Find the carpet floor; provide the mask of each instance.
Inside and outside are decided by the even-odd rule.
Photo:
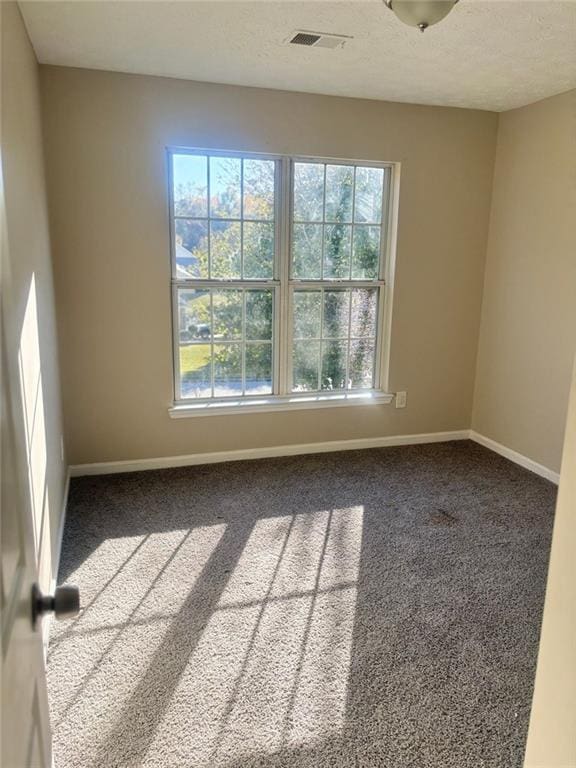
[[[72,480],[59,580],[80,585],[83,609],[77,619],[53,624],[49,653],[49,683],[56,767],[264,768],[521,768],[528,724],[556,493],[555,486],[473,443],[461,442],[281,458]]]

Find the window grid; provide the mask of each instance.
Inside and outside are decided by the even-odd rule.
[[[380,216],[380,222],[371,218],[360,222],[356,222],[357,172],[361,164],[303,159],[292,160],[290,199],[295,207],[296,165],[308,163],[312,165],[322,163],[322,211],[320,219],[304,219],[291,207],[290,225],[307,224],[320,227],[322,231],[320,273],[320,279],[300,278],[293,274],[295,261],[294,241],[291,237],[289,258],[290,272],[291,309],[295,307],[294,296],[296,290],[311,289],[321,290],[321,338],[310,338],[306,341],[318,344],[318,368],[316,393],[326,392],[328,388],[324,385],[324,353],[329,344],[346,344],[344,387],[332,391],[359,392],[366,391],[366,387],[361,385],[352,386],[350,371],[352,346],[355,341],[373,342],[373,353],[371,377],[371,389],[380,386],[381,356],[385,283],[383,279],[386,242],[383,231],[388,224],[388,207],[387,184],[391,183],[384,169],[382,173]],[[329,165],[352,168],[351,200],[349,217],[340,222],[335,218],[327,221],[326,209],[328,196],[327,173]],[[369,287],[377,290],[376,301],[376,329],[381,328],[374,337],[351,337],[353,296],[353,288]],[[378,258],[374,278],[353,278],[354,258],[354,234],[363,227],[379,227]],[[324,339],[325,292],[345,288],[349,291],[348,309],[349,332],[347,338],[333,339]],[[348,275],[343,277],[326,277],[326,230],[338,224],[350,229],[350,242]],[[288,345],[291,351],[290,359],[289,390],[293,392],[298,391],[293,368],[298,339],[293,334],[295,325],[290,322]],[[367,164],[367,167],[385,168],[385,166]]]
[[[247,394],[246,361],[247,349],[265,345],[273,350],[273,328],[271,327],[269,337],[253,337],[248,334],[247,327],[247,306],[249,294],[269,292],[272,305],[272,318],[274,317],[275,297],[275,290],[261,287],[239,288],[228,284],[208,289],[197,285],[177,288],[179,293],[185,291],[200,291],[207,290],[209,309],[208,313],[210,330],[209,338],[194,338],[188,342],[187,346],[199,349],[206,346],[210,346],[210,397],[218,396],[222,397],[226,395],[216,395],[214,347],[228,347],[240,349],[241,374],[241,396],[252,396]],[[216,317],[214,305],[214,291],[220,294],[227,293],[241,293],[240,308],[241,314],[240,335],[217,337],[214,331],[216,327]],[[264,392],[254,396],[259,396],[272,393],[272,383],[270,384],[270,392]]]
[[[355,215],[356,197],[356,166],[353,171],[353,189],[352,200],[351,223],[351,233],[350,256],[350,269],[349,274],[351,280],[352,278],[352,267],[354,255],[354,237],[355,233],[354,228]]]
[[[278,160],[267,156],[255,157],[228,154],[198,153],[190,151],[174,151],[175,155],[185,154],[205,156],[207,160],[206,167],[206,215],[200,215],[176,213],[173,198],[173,188],[171,179],[171,202],[170,211],[173,224],[173,232],[171,236],[175,237],[178,222],[194,222],[206,228],[207,275],[196,277],[191,275],[189,279],[200,280],[224,279],[215,276],[214,257],[212,245],[213,237],[213,230],[219,225],[238,225],[240,234],[239,251],[239,275],[232,279],[245,280],[268,280],[270,277],[251,277],[245,274],[245,242],[246,224],[249,228],[254,225],[265,226],[271,228],[273,245],[273,262],[277,259],[278,251],[277,234],[275,225],[277,217],[276,205],[272,216],[268,218],[251,216],[245,219],[245,186],[244,175],[245,161],[251,159],[259,159],[268,161],[278,165]],[[227,157],[238,159],[240,172],[239,185],[239,215],[214,215],[212,199],[212,164],[210,160],[215,157]],[[173,267],[177,266],[174,259]],[[277,168],[275,174],[279,174]]]
[[[293,323],[292,319],[294,290],[308,287],[321,290],[323,298],[326,290],[344,288],[349,291],[348,314],[348,337],[338,339],[323,339],[323,326],[319,341],[318,393],[322,392],[323,351],[325,343],[346,343],[346,384],[350,383],[350,356],[353,341],[366,341],[374,344],[372,387],[379,387],[382,366],[384,290],[385,282],[383,278],[389,242],[391,164],[284,158],[268,155],[187,150],[169,150],[169,159],[174,154],[196,154],[207,158],[207,217],[175,215],[172,180],[170,172],[171,223],[172,239],[174,244],[174,224],[179,219],[207,222],[209,278],[173,278],[176,306],[179,288],[233,287],[243,290],[242,327],[246,324],[245,290],[251,287],[270,288],[273,298],[273,317],[272,340],[260,341],[272,346],[272,394],[287,395],[293,393]],[[294,196],[294,165],[298,162],[323,164],[323,186],[322,221],[308,222],[322,226],[321,274],[320,280],[303,280],[292,276],[293,258],[292,252],[293,224],[308,223],[294,219],[292,211]],[[211,218],[211,157],[237,157],[240,161],[240,217]],[[244,162],[250,158],[275,161],[273,218],[245,218]],[[240,247],[241,269],[239,279],[213,278],[210,222],[240,222]],[[270,224],[274,239],[272,278],[244,278],[244,223]],[[353,172],[352,205],[350,222],[326,222],[327,187],[326,189],[327,165],[351,167]],[[356,198],[357,172],[360,167],[384,169],[380,222],[365,221],[356,223]],[[325,278],[325,227],[338,223],[351,227],[350,278]],[[354,232],[358,226],[378,227],[380,236],[377,274],[375,278],[353,279]],[[352,288],[371,287],[377,290],[376,313],[376,335],[369,337],[352,337]],[[178,323],[177,306],[174,315],[175,362],[175,401],[190,401],[181,394],[178,352]],[[242,344],[242,398],[258,398],[262,395],[246,395],[246,347],[259,341],[244,339],[226,344]],[[211,392],[214,399],[214,339],[212,335],[210,344],[211,356]],[[356,392],[360,388],[346,388],[346,392]],[[176,262],[172,247],[172,262],[175,270]],[[321,322],[324,323],[324,309],[322,305]],[[211,317],[213,300],[211,291]]]
[[[362,335],[353,333],[352,323],[353,319],[354,302],[356,286],[343,286],[339,283],[303,289],[299,285],[293,289],[292,307],[296,304],[294,297],[295,293],[315,293],[320,295],[320,313],[319,334],[306,336],[294,334],[294,324],[292,340],[294,344],[309,343],[318,344],[318,381],[317,392],[328,390],[323,385],[323,356],[325,347],[333,343],[346,344],[345,373],[346,391],[352,392],[366,390],[365,386],[347,386],[351,381],[351,371],[350,367],[353,342],[365,342],[373,344],[376,348],[378,320],[378,287],[370,283],[370,289],[376,291],[376,296],[374,312],[374,334]],[[346,324],[347,330],[345,335],[328,336],[325,332],[326,298],[326,293],[336,293],[338,292],[347,294]],[[374,385],[376,361],[374,358],[370,373],[371,389]],[[290,381],[294,392],[294,381]]]
[[[292,216],[292,223],[298,227],[317,227],[321,228],[320,267],[319,277],[302,277],[295,273],[295,252],[292,253],[290,276],[292,280],[310,280],[331,281],[368,280],[379,279],[381,275],[382,257],[386,244],[383,240],[384,232],[384,227],[387,223],[387,209],[385,205],[388,179],[385,172],[385,166],[372,165],[364,166],[358,164],[327,161],[321,161],[323,165],[323,172],[322,191],[323,197],[321,218],[312,219],[299,216],[294,212]],[[380,220],[373,218],[360,221],[356,221],[356,207],[358,182],[357,177],[357,170],[362,167],[382,169]],[[352,169],[350,217],[343,220],[335,218],[328,219],[326,215],[326,205],[328,197],[328,191],[327,172],[329,168],[342,167]],[[326,274],[327,239],[327,230],[331,230],[337,226],[341,226],[349,234],[350,240],[348,274],[343,276],[333,277]],[[354,276],[355,247],[357,235],[364,230],[370,237],[370,230],[378,230],[379,241],[378,248],[380,257],[375,277],[362,277]],[[293,164],[302,165],[308,164],[312,166],[320,164],[318,160],[295,160]],[[295,195],[295,170],[291,175],[293,183],[292,195]],[[291,247],[294,249],[294,239]]]

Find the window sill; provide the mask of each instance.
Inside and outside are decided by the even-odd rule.
[[[288,411],[303,409],[317,409],[337,407],[362,406],[367,406],[375,404],[389,404],[393,399],[394,395],[380,391],[371,391],[363,393],[354,393],[332,394],[277,396],[240,400],[230,400],[191,402],[178,402],[168,410],[170,417],[175,419],[199,416]]]

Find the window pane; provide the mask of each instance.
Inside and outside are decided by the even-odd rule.
[[[352,205],[354,185],[354,168],[349,166],[335,165],[326,165],[326,195],[325,220],[329,222],[350,222],[352,218]]]
[[[216,280],[228,281],[220,288],[194,287],[178,290],[178,326],[176,330],[179,349],[181,397],[229,397],[250,394],[269,394],[273,391],[274,331],[274,289],[255,284],[252,290],[234,283],[240,280],[273,280],[275,273],[276,244],[275,203],[278,161],[265,159],[186,154],[182,152],[172,154],[173,242],[175,278],[185,281]],[[321,267],[321,235],[315,257]],[[321,208],[323,204],[323,186],[320,190]]]
[[[382,216],[382,202],[383,180],[384,170],[380,168],[375,168],[357,167],[356,172],[355,205],[354,222],[380,223]]]
[[[212,292],[213,316],[213,334],[215,340],[220,340],[239,339],[242,335],[242,291],[238,290],[215,290]]]
[[[318,355],[320,350],[320,390],[364,389],[373,387],[374,373],[374,355],[379,288],[325,288],[321,290],[295,290],[293,294],[293,360],[294,370],[293,387],[295,391],[317,391],[318,383],[314,384],[317,373]],[[321,332],[321,348],[319,351],[317,339]],[[323,310],[322,324],[320,325],[320,306]]]
[[[202,398],[211,396],[211,348],[209,344],[181,344],[179,350],[181,389],[181,398]]]
[[[274,225],[266,223],[252,223],[248,222],[243,224],[243,262],[244,278],[253,279],[272,279],[273,275],[274,253]]]
[[[293,277],[300,279],[320,279],[321,275],[322,243],[322,225],[308,224],[296,224],[293,228]]]
[[[212,372],[214,376],[214,397],[241,396],[243,392],[250,394],[270,394],[273,390],[272,378],[273,362],[273,321],[274,289],[199,288],[195,289],[179,289],[178,295],[179,359],[181,378],[181,397],[212,398]]]
[[[337,390],[346,388],[346,362],[348,347],[348,343],[344,341],[332,341],[322,343],[322,363],[321,386],[321,390]]]
[[[320,349],[320,342],[316,341],[295,341],[293,349],[293,391],[318,391],[318,386],[319,363]]]
[[[350,278],[351,227],[349,225],[337,224],[325,227],[324,236],[324,279],[338,278]]]
[[[311,163],[294,163],[294,220],[299,221],[321,221],[323,217],[324,177],[324,165]]]
[[[383,199],[382,188],[385,177],[384,169],[345,165],[314,163],[294,163],[293,221],[292,226],[292,278],[303,280],[374,280],[379,278],[380,250],[380,225]],[[322,265],[319,264],[318,249],[322,247]],[[320,226],[314,221],[325,222],[321,231]]]
[[[251,343],[246,345],[245,352],[245,373],[246,381],[245,394],[271,394],[272,390],[272,345],[269,343]]]
[[[176,263],[176,275],[178,279],[208,278],[208,239],[207,222],[184,219],[176,219],[174,225],[175,242],[174,247]]]
[[[243,214],[245,219],[272,219],[274,215],[274,196],[275,162],[271,161],[252,159],[244,159],[243,178],[244,209]]]
[[[211,276],[215,278],[232,279],[239,279],[241,262],[240,254],[241,244],[241,224],[237,222],[212,221],[210,225]]]
[[[295,339],[320,338],[321,332],[321,319],[322,297],[321,291],[297,291],[294,292],[293,317],[293,334]]]
[[[377,279],[378,275],[379,258],[380,250],[380,227],[372,226],[354,226],[352,266],[352,279]]]
[[[351,341],[350,348],[349,373],[350,386],[355,389],[373,388],[374,368],[375,344],[374,340],[362,339]]]
[[[241,159],[232,157],[210,157],[210,216],[218,218],[240,218],[241,209],[240,200],[241,178]]]
[[[174,215],[181,216],[207,217],[207,156],[183,154],[181,155],[172,155]]]
[[[242,344],[214,344],[214,394],[217,397],[238,396],[242,394]]]
[[[186,342],[210,339],[211,333],[210,306],[210,292],[207,290],[188,290],[179,292],[179,334],[180,342]]]
[[[273,302],[272,291],[268,290],[251,290],[245,292],[246,308],[246,329],[245,334],[247,339],[252,340],[272,340]]]
[[[347,338],[349,333],[349,314],[350,292],[345,290],[337,291],[325,291],[324,298],[323,338]]]
[[[377,293],[377,289],[354,289],[352,292],[351,335],[353,337],[374,337],[376,333]]]

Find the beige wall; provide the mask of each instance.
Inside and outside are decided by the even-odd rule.
[[[62,426],[50,243],[45,191],[38,77],[38,67],[16,4],[2,1],[1,101],[1,151],[5,206],[3,213],[2,266],[2,334],[3,356],[8,362],[9,386],[18,405],[14,418],[21,448],[16,468],[23,491],[23,498],[30,507],[34,520],[36,549],[42,586],[49,588],[56,560],[66,475],[65,463],[61,453]]]
[[[576,400],[576,367],[573,378],[556,513],[534,695],[526,753],[525,768],[574,768],[576,764],[576,523]]]
[[[473,419],[473,429],[554,470],[559,470],[572,364],[576,345],[576,90],[500,115],[498,138]]]
[[[242,448],[468,428],[470,423],[497,118],[491,113],[365,101],[53,67],[41,67],[49,191],[62,354],[62,371],[66,435],[71,464],[185,454]],[[166,412],[172,400],[172,379],[167,202],[165,148],[168,144],[402,162],[398,251],[391,352],[391,388],[408,390],[408,408],[398,411],[391,405],[174,420]]]

